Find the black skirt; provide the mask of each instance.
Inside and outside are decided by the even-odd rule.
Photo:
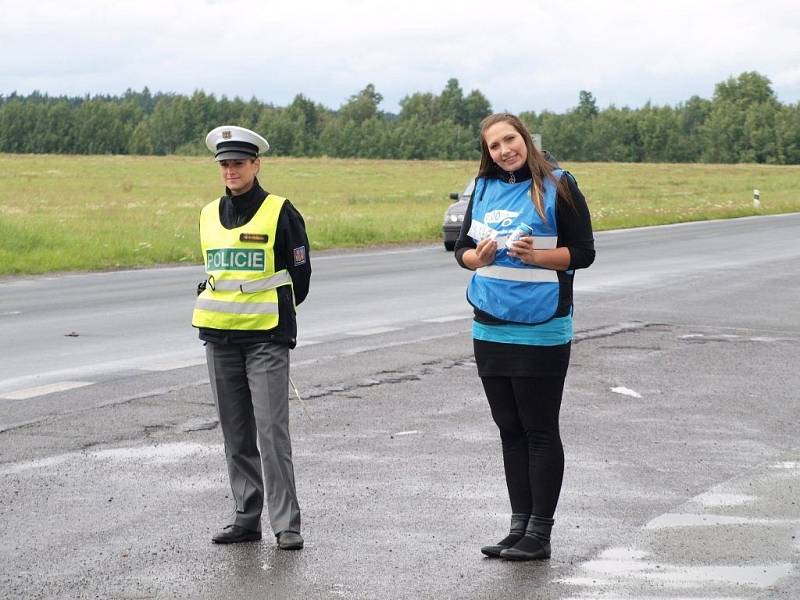
[[[537,346],[492,342],[474,339],[474,353],[479,375],[481,377],[565,377],[569,363],[571,346],[570,342],[554,346]]]

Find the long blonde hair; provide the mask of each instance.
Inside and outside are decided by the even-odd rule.
[[[523,139],[527,150],[527,157],[526,161],[531,173],[531,197],[537,212],[543,220],[546,220],[543,202],[543,186],[545,178],[550,179],[557,187],[557,192],[571,204],[571,196],[565,176],[559,180],[552,174],[555,166],[545,158],[544,154],[535,147],[532,137],[524,123],[517,117],[509,113],[495,113],[483,119],[480,126],[481,150],[481,158],[478,175],[480,177],[494,176],[503,171],[494,161],[491,157],[485,137],[486,130],[497,123],[506,122],[516,129]]]

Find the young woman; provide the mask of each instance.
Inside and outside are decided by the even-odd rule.
[[[488,116],[481,125],[481,163],[475,187],[454,254],[461,267],[475,271],[467,290],[467,299],[474,308],[473,334],[476,363],[495,423],[500,431],[506,480],[512,509],[510,534],[496,544],[480,548],[485,555],[513,560],[545,559],[551,557],[550,536],[563,476],[564,456],[559,431],[559,414],[572,337],[572,285],[575,269],[589,267],[595,256],[590,215],[584,198],[571,174],[559,168],[536,149],[524,124],[516,117],[506,113]]]

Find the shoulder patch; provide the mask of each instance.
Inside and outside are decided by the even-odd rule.
[[[294,248],[293,251],[294,266],[299,266],[306,263],[306,250],[305,246],[299,246],[301,247]]]

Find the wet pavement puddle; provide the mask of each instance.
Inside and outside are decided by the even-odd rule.
[[[741,476],[722,483],[687,500],[674,511],[659,515],[631,533],[627,547],[611,547],[579,565],[573,576],[560,579],[559,583],[577,588],[567,600],[608,600],[668,598],[672,600],[740,600],[762,594],[764,589],[787,590],[786,585],[796,577],[797,554],[800,549],[800,510],[794,502],[794,484],[800,477],[800,461],[792,460],[797,454],[792,452],[788,460],[766,463]],[[765,546],[753,542],[758,539],[771,540]]]
[[[792,572],[792,563],[781,563],[762,565],[711,565],[695,566],[668,564],[646,560],[648,553],[630,548],[612,548],[601,553],[597,559],[586,562],[581,567],[582,576],[562,580],[563,583],[579,585],[608,585],[615,578],[637,579],[655,583],[669,583],[679,587],[686,587],[709,583],[730,586],[741,586],[761,588],[768,587]]]

